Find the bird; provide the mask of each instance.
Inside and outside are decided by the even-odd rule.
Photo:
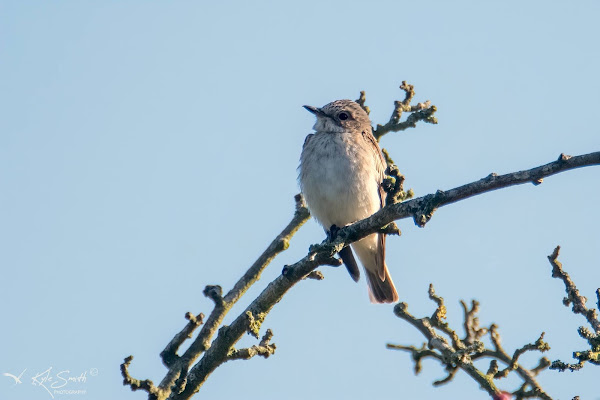
[[[301,191],[311,214],[330,236],[334,236],[340,228],[372,215],[384,206],[385,193],[382,184],[385,174],[386,162],[378,143],[373,135],[370,117],[359,104],[351,100],[336,100],[322,107],[304,106],[305,109],[316,116],[316,122],[313,127],[315,132],[307,135],[302,149],[298,171],[298,179]],[[374,303],[393,303],[398,301],[398,295],[385,261],[385,242],[386,236],[382,233],[374,233],[342,249],[339,254],[353,280],[358,281],[361,275],[352,251],[356,253],[365,271],[370,301]]]

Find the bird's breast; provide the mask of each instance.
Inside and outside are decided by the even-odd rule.
[[[302,152],[299,178],[302,191],[312,215],[327,229],[334,224],[340,227],[367,217],[375,212],[380,208],[379,187],[382,177],[378,174],[375,164],[375,159],[370,149],[359,140],[346,133],[317,133],[308,142]]]

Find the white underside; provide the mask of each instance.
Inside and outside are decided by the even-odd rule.
[[[300,179],[301,189],[313,217],[327,230],[333,225],[341,227],[368,217],[380,209],[379,186],[383,178],[380,167],[376,164],[378,155],[362,142],[362,137],[353,139],[349,133],[318,133],[312,137],[303,152]],[[377,235],[373,234],[351,245],[364,267],[375,271],[376,256],[378,249]]]

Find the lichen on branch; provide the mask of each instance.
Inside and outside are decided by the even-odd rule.
[[[267,357],[274,353],[275,345],[270,343],[272,332],[268,331],[257,345],[242,349],[233,347],[247,332],[258,338],[263,321],[271,310],[293,286],[302,281],[322,279],[322,274],[315,269],[327,265],[341,265],[341,260],[336,257],[339,251],[349,244],[376,232],[391,234],[401,233],[393,221],[411,217],[421,228],[429,221],[438,208],[480,194],[514,185],[530,182],[539,184],[544,177],[575,168],[600,164],[600,151],[575,157],[561,156],[558,161],[534,168],[500,176],[492,174],[485,178],[456,188],[416,198],[412,192],[403,190],[404,177],[392,168],[393,162],[387,153],[389,179],[387,186],[386,206],[372,216],[340,229],[334,240],[327,238],[321,243],[311,246],[307,255],[293,264],[285,266],[278,277],[266,285],[263,291],[228,325],[223,324],[224,318],[232,308],[259,279],[263,271],[277,255],[288,248],[291,237],[311,217],[301,195],[297,195],[295,212],[291,221],[226,294],[219,285],[207,285],[203,294],[214,302],[214,307],[206,319],[199,314],[192,319],[190,314],[186,325],[169,343],[161,355],[168,370],[159,385],[155,385],[149,380],[138,380],[132,377],[128,371],[133,357],[127,357],[121,367],[124,383],[134,390],[145,390],[151,400],[172,400],[189,399],[201,388],[213,371],[227,361],[252,358],[257,355]],[[403,82],[401,88],[406,93],[403,101],[397,101],[390,120],[384,125],[378,124],[374,131],[378,139],[387,133],[406,129],[415,125],[419,121],[438,123],[434,116],[436,108],[427,102],[410,105],[414,96],[414,87]],[[467,359],[481,353],[481,346],[477,340],[452,338],[451,348],[460,342],[465,345],[451,357],[455,366]],[[451,331],[449,327],[444,328],[443,313],[439,307],[432,319],[441,330],[447,334]],[[179,354],[180,346],[188,339],[193,339],[184,354]],[[357,101],[368,111],[363,92]],[[432,346],[443,346],[443,341],[434,341]],[[402,113],[412,113],[402,122]],[[430,297],[436,301],[435,293],[431,290]],[[492,380],[483,372],[482,379]],[[446,382],[455,371],[450,370]],[[496,374],[499,370],[489,369]]]
[[[438,122],[434,115],[437,109],[430,101],[420,102],[415,105],[410,105],[415,95],[414,85],[409,84],[404,80],[399,88],[405,92],[405,96],[403,100],[394,102],[394,109],[387,123],[383,124],[377,124],[373,130],[373,134],[378,141],[386,134],[390,132],[397,132],[416,127],[419,121],[433,124],[437,124]],[[366,96],[364,91],[361,91],[359,98],[355,101],[370,115],[370,110],[366,103]],[[401,121],[403,113],[410,113],[406,120]]]
[[[466,372],[485,391],[494,399],[505,398],[508,393],[499,389],[494,381],[505,377],[514,370],[523,382],[512,394],[518,399],[534,397],[549,400],[550,396],[544,392],[535,378],[540,371],[548,367],[549,361],[542,357],[536,367],[528,369],[518,363],[519,357],[527,351],[538,351],[543,352],[549,350],[548,344],[543,341],[543,332],[534,343],[527,344],[518,349],[510,356],[500,344],[500,338],[496,325],[492,324],[489,328],[480,327],[478,317],[479,303],[473,300],[470,308],[462,301],[464,322],[463,327],[465,331],[463,338],[446,322],[446,308],[443,298],[435,294],[434,287],[430,284],[428,297],[438,305],[430,317],[417,318],[408,312],[408,306],[404,303],[400,303],[393,308],[395,315],[406,321],[418,330],[427,340],[420,347],[395,344],[387,344],[387,348],[409,352],[415,364],[414,369],[417,375],[422,369],[422,360],[428,358],[436,360],[443,366],[447,374],[444,378],[435,381],[432,385],[437,386],[451,382],[459,370]],[[489,357],[491,361],[486,372],[477,367],[474,362]],[[486,347],[482,340],[487,334],[493,348]],[[501,370],[498,361],[507,366]]]
[[[567,295],[562,301],[565,306],[572,306],[572,313],[583,315],[586,320],[592,329],[582,326],[578,330],[579,336],[586,340],[591,349],[587,350],[577,351],[573,353],[573,357],[579,362],[576,363],[569,363],[558,360],[552,362],[550,368],[561,372],[566,370],[575,371],[580,370],[586,362],[600,366],[600,322],[597,309],[587,307],[587,298],[580,294],[579,290],[566,271],[564,271],[562,264],[558,259],[561,246],[557,246],[548,258],[552,268],[552,277],[563,281]],[[600,307],[600,288],[596,290],[597,303],[599,309]]]

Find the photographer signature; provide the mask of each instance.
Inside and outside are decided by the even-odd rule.
[[[53,367],[49,367],[49,368],[41,372],[31,375],[31,385],[43,388],[53,399],[54,397],[53,391],[62,390],[68,385],[72,386],[75,385],[79,386],[87,382],[88,377],[97,375],[98,371],[95,367],[82,372],[78,375],[74,374],[69,370],[62,370],[53,374]],[[14,385],[18,385],[23,383],[22,379],[27,369],[26,367],[19,375],[17,375],[6,372],[2,374],[14,380]]]

